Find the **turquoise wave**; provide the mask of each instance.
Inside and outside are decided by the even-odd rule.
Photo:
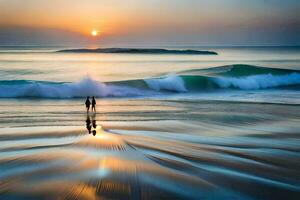
[[[178,72],[176,75],[169,75],[152,79],[137,80],[133,80],[118,82],[114,82],[120,85],[129,85],[133,87],[152,88],[150,89],[159,90],[163,89],[167,90],[171,90],[179,92],[216,89],[227,89],[225,88],[246,90],[253,89],[282,88],[286,88],[297,89],[300,83],[300,71],[296,70],[273,68],[261,67],[249,65],[241,65],[233,65],[202,69],[196,69]]]
[[[231,65],[216,67],[204,69],[197,69],[182,71],[177,74],[197,75],[216,76],[222,76],[239,77],[256,75],[267,74],[278,75],[282,75],[294,73],[300,73],[300,71],[298,70],[275,68],[264,67],[249,65],[241,64],[237,64],[235,65]]]
[[[115,82],[107,82],[103,83],[89,78],[85,78],[78,82],[57,82],[45,81],[23,80],[4,80],[0,81],[0,98],[21,98],[25,97],[48,98],[77,98],[89,96],[106,97],[131,97],[142,96],[159,95],[163,93],[172,93],[203,92],[211,90],[215,90],[226,91],[226,89],[246,90],[279,89],[285,89],[300,90],[300,71],[296,70],[269,68],[246,65],[233,65],[204,69],[199,69],[179,72],[175,74],[168,75],[156,78],[152,78],[135,80],[130,80]]]

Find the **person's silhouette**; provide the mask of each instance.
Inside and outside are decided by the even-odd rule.
[[[92,110],[96,111],[96,101],[94,95],[92,98]]]
[[[89,135],[92,131],[91,132],[92,127],[90,118],[88,114],[87,113],[86,126],[86,127],[89,133]]]
[[[86,107],[87,111],[88,113],[90,108],[91,103],[89,99],[89,96],[88,96],[85,102]]]

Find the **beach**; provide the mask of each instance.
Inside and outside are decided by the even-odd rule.
[[[25,49],[21,48],[1,48],[0,56],[0,199],[299,199],[300,195],[300,105],[300,95],[299,48],[197,48],[214,51],[219,55],[142,55],[128,54],[116,55],[106,54],[56,53],[58,49],[40,48]],[[84,104],[87,95],[97,97],[97,111],[87,113]],[[87,130],[88,120],[96,125],[94,135]]]

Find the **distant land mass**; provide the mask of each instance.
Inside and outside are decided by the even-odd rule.
[[[98,48],[96,49],[66,49],[57,51],[57,52],[66,53],[119,53],[138,54],[173,54],[192,55],[218,55],[216,52],[212,51],[204,51],[185,49],[187,50],[180,50],[160,49],[152,49],[132,48]]]

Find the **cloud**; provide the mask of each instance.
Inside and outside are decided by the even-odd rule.
[[[87,44],[91,42],[87,37],[78,33],[59,29],[47,28],[42,28],[22,27],[0,27],[0,45],[74,45],[80,45]]]

